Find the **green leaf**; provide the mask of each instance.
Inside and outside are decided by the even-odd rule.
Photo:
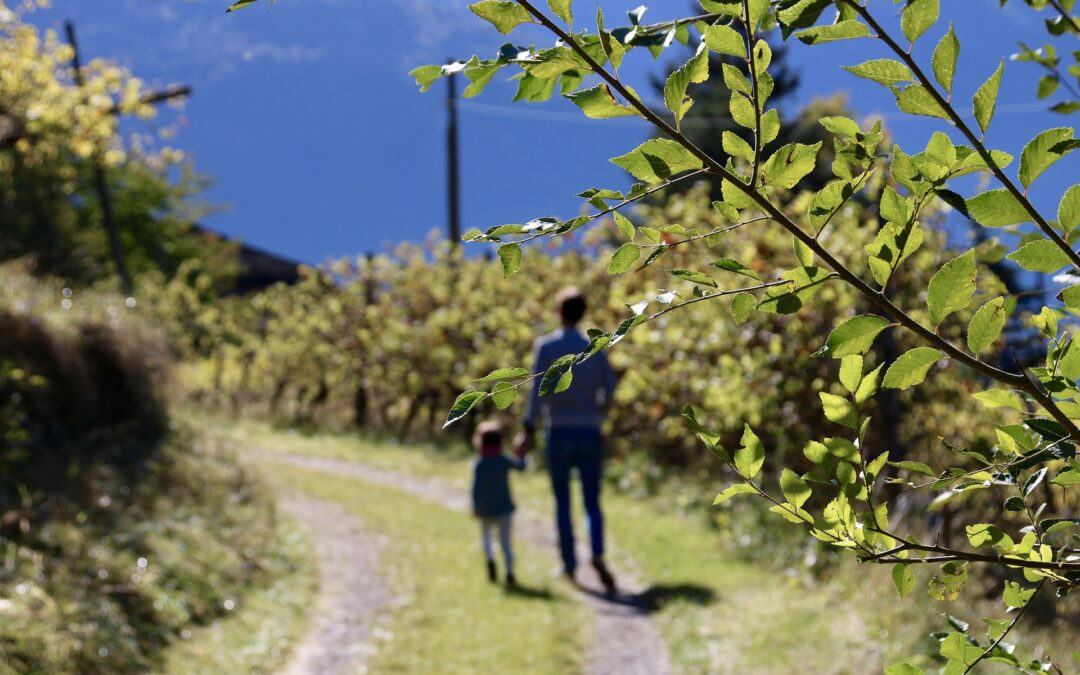
[[[750,129],[754,129],[757,125],[754,105],[747,96],[733,92],[730,97],[729,108],[732,120],[741,126]]]
[[[1025,188],[1029,188],[1036,178],[1060,159],[1074,149],[1074,145],[1067,142],[1073,139],[1074,132],[1073,128],[1053,128],[1040,133],[1024,147],[1021,156],[1019,172],[1019,179]]]
[[[923,669],[909,663],[903,662],[901,663],[893,664],[884,669],[884,675],[925,675],[925,671]]]
[[[806,267],[814,266],[815,262],[815,256],[811,248],[799,238],[793,236],[793,248],[796,258],[801,266]]]
[[[731,272],[757,280],[759,277],[754,271],[735,260],[728,258],[721,258],[710,263],[715,267],[722,270]]]
[[[1011,607],[1016,608],[1024,607],[1030,600],[1036,589],[1034,588],[1025,589],[1016,582],[1006,582],[1003,597],[1004,602]]]
[[[808,27],[812,25],[817,21],[824,9],[833,4],[830,0],[799,0],[792,5],[778,11],[778,18],[787,30],[784,34],[785,40],[791,30]]]
[[[949,119],[948,113],[932,95],[929,91],[921,85],[912,85],[902,88],[894,87],[893,90],[899,110],[910,114],[926,116],[944,119]]]
[[[611,162],[626,170],[639,180],[649,183],[661,182],[685,171],[702,168],[702,162],[677,142],[666,139],[650,139],[629,153],[612,159]]]
[[[925,475],[931,477],[935,477],[936,473],[929,466],[924,463],[913,461],[905,460],[903,461],[889,462],[889,464],[897,468]]]
[[[674,116],[677,129],[681,125],[681,120],[693,102],[687,95],[688,86],[692,83],[700,83],[705,81],[709,78],[708,53],[705,49],[699,49],[697,53],[685,64],[671,73],[667,79],[664,89],[665,103]]]
[[[580,108],[588,118],[605,119],[636,115],[635,111],[628,107],[623,105],[615,98],[607,84],[602,83],[592,88],[566,94],[564,96]]]
[[[754,158],[754,151],[748,143],[736,134],[730,131],[722,131],[722,146],[724,151],[733,156],[752,162]]]
[[[864,354],[868,351],[877,335],[892,324],[882,317],[873,315],[860,315],[849,319],[834,329],[827,340],[826,344],[817,354],[839,358],[851,355]]]
[[[518,388],[512,384],[507,382],[498,382],[492,390],[492,400],[499,409],[505,409],[511,406],[516,399],[518,394]]]
[[[1080,484],[1080,471],[1073,469],[1065,469],[1057,474],[1051,481],[1051,483],[1064,487],[1071,487]]]
[[[759,310],[780,314],[790,314],[798,311],[821,290],[825,281],[833,276],[823,269],[818,267],[800,267],[783,273],[780,278],[793,282],[792,284],[769,287],[766,291],[765,295],[758,305]]]
[[[227,13],[239,10],[257,2],[257,0],[236,0],[226,11]]]
[[[995,544],[1007,538],[1007,535],[994,525],[986,523],[980,523],[978,524],[968,525],[964,528],[969,541],[972,546],[977,548],[982,546]]]
[[[976,287],[976,267],[974,249],[946,263],[930,280],[927,292],[927,303],[932,324],[937,326],[949,315],[958,310],[966,308],[970,302]]]
[[[812,27],[796,32],[794,36],[804,43],[810,45],[814,45],[843,40],[854,39],[870,36],[870,32],[866,25],[855,20],[845,20],[832,24]]]
[[[569,25],[573,23],[572,9],[571,8],[572,0],[547,0],[548,7],[550,8],[553,13]]]
[[[884,376],[882,386],[886,388],[905,389],[921,383],[925,378],[930,368],[945,355],[936,349],[925,347],[917,347],[903,354],[889,367]]]
[[[731,314],[737,325],[745,322],[753,308],[757,303],[757,299],[752,293],[746,292],[742,292],[733,297],[731,303]]]
[[[879,364],[875,369],[863,377],[854,395],[855,401],[857,405],[862,405],[877,393],[880,375],[883,368],[884,364]]]
[[[996,101],[1003,72],[1004,60],[1002,60],[996,70],[980,88],[975,93],[973,99],[975,117],[984,135],[996,109]]]
[[[745,58],[747,53],[746,43],[743,37],[733,29],[725,25],[709,25],[704,28],[704,40],[708,49],[717,53]]]
[[[494,370],[484,377],[474,380],[477,383],[485,383],[508,379],[513,379],[523,377],[531,374],[527,369],[519,367],[512,367],[510,368],[501,368]]]
[[[848,392],[855,393],[858,388],[862,378],[864,362],[862,355],[856,354],[842,357],[839,375],[839,380]]]
[[[970,642],[965,634],[959,633],[950,633],[942,642],[939,650],[942,656],[949,660],[951,664],[960,664],[958,668],[949,669],[951,672],[960,673],[964,672],[964,667],[973,664],[981,655],[982,649]],[[959,594],[959,588],[955,592]],[[950,593],[948,597],[952,598]]]
[[[444,423],[442,428],[446,428],[462,418],[481,400],[487,395],[481,391],[466,391],[459,395],[452,406]]]
[[[1080,225],[1080,183],[1069,188],[1063,196],[1059,204],[1058,211],[1058,224],[1064,232],[1070,233]]]
[[[434,82],[442,76],[443,72],[442,67],[435,65],[425,65],[414,69],[408,73],[413,78],[420,87],[420,92],[426,92],[430,89]],[[249,0],[253,2],[256,0]]]
[[[784,468],[780,477],[780,481],[781,489],[787,501],[797,509],[801,507],[812,494],[811,488],[806,481],[788,468]]]
[[[509,243],[501,246],[496,250],[503,266],[504,277],[510,277],[520,270],[522,263],[522,252],[520,246],[515,243]]]
[[[908,40],[913,43],[931,27],[938,20],[940,12],[939,0],[909,0],[901,15],[901,28]]]
[[[868,263],[874,279],[883,287],[887,284],[893,272],[921,246],[924,239],[923,230],[917,222],[912,221],[905,225],[889,222],[880,228],[873,242],[865,247],[869,256]]]
[[[969,323],[967,330],[967,343],[969,348],[973,353],[977,354],[988,348],[998,339],[1004,326],[1007,316],[1004,306],[1004,298],[999,297],[986,303],[976,311]]]
[[[505,64],[496,63],[480,65],[475,56],[468,65],[469,66],[464,72],[470,83],[465,89],[462,94],[463,98],[471,98],[480,94],[492,80],[495,74],[501,70]]]
[[[488,21],[494,25],[501,34],[509,34],[516,26],[532,21],[531,16],[527,10],[516,2],[501,0],[482,0],[469,6],[470,10],[479,17]]]
[[[1080,310],[1080,285],[1074,285],[1066,288],[1058,294],[1057,298],[1065,304],[1069,309]]]
[[[897,563],[892,566],[891,576],[899,597],[903,598],[910,594],[914,588],[915,582],[915,576],[909,564]]]
[[[735,452],[734,463],[740,475],[749,480],[754,478],[758,473],[763,465],[765,452],[764,447],[759,438],[748,425],[744,425],[744,430],[741,442],[741,447]]]
[[[626,243],[619,247],[613,254],[608,266],[608,274],[620,274],[628,270],[639,259],[640,251],[638,247],[631,243]]]
[[[867,61],[855,66],[843,66],[842,68],[858,77],[870,80],[887,86],[893,84],[901,82],[911,82],[915,77],[906,65],[896,60],[883,58]]]
[[[788,144],[780,148],[766,161],[762,170],[762,177],[765,185],[790,189],[794,187],[801,179],[813,171],[815,167],[817,155],[822,145],[820,141],[812,145],[808,145],[797,143]]]
[[[947,93],[951,93],[954,76],[960,49],[960,43],[954,31],[951,21],[948,30],[939,42],[933,53],[931,63],[935,78]]]
[[[765,14],[768,12],[770,5],[770,0],[749,0],[748,4],[749,12],[749,23],[752,28],[756,28]]]
[[[1001,188],[988,191],[966,200],[966,206],[971,217],[981,225],[988,227],[1000,227],[1024,223],[1031,221],[1031,216],[1021,203],[1007,189]]]
[[[618,212],[613,212],[613,219],[616,226],[620,233],[627,239],[632,241],[636,234],[634,225],[624,216]]]
[[[831,421],[853,429],[858,428],[858,413],[851,401],[843,397],[825,392],[819,392],[819,396],[823,407],[826,418]]]
[[[841,116],[829,116],[823,117],[818,121],[828,130],[837,135],[854,137],[861,132],[859,125],[853,120],[849,118]]]
[[[1006,257],[1015,262],[1025,269],[1032,271],[1047,273],[1055,272],[1069,263],[1069,257],[1058,245],[1051,241],[1043,239],[1039,239],[1027,243]]]
[[[539,397],[545,397],[552,393],[559,393],[568,387],[572,379],[572,373],[571,369],[577,357],[576,353],[559,357],[547,370],[542,377],[539,389]]]
[[[705,286],[716,288],[717,286],[715,281],[703,273],[694,270],[684,269],[674,269],[667,272],[675,277],[688,282]]]
[[[773,108],[764,112],[761,119],[761,143],[763,147],[774,141],[778,136],[780,128],[779,114],[777,109]]]
[[[738,483],[728,487],[716,496],[713,502],[714,506],[721,504],[738,495],[745,494],[756,493],[756,490],[750,485],[746,483]]]
[[[911,218],[913,209],[911,205],[906,199],[902,197],[890,186],[886,186],[882,193],[882,197],[880,203],[880,214],[886,221],[895,223],[899,225],[906,225]]]

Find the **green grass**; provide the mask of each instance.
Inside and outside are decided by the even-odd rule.
[[[237,673],[270,672],[284,663],[291,645],[301,634],[316,583],[309,544],[293,523],[283,523],[279,528],[277,540],[279,556],[293,564],[288,570],[281,570],[268,586],[249,589],[233,601],[233,610],[211,624],[184,631],[179,639],[163,650],[159,672],[166,675],[181,675],[196,672],[206,675],[231,675]]]
[[[505,672],[510,673],[580,673],[584,648],[589,639],[585,610],[551,576],[547,557],[517,542],[517,575],[526,593],[510,593],[486,580],[475,521],[466,514],[452,511],[392,489],[267,462],[264,466],[271,477],[287,487],[339,503],[358,516],[366,529],[390,535],[381,563],[395,600],[389,631],[391,638],[382,640],[371,672],[388,673],[438,672],[449,673]]]

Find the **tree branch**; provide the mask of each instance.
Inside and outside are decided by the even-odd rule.
[[[746,35],[748,72],[750,76],[751,102],[754,109],[754,156],[750,186],[756,189],[760,171],[762,146],[761,121],[761,103],[759,95],[758,79],[754,54],[754,31],[750,21],[749,0],[742,0],[743,12],[743,21]]]
[[[1076,33],[1080,34],[1080,20],[1068,13],[1060,3],[1059,0],[1049,0],[1049,2],[1065,21],[1069,22]]]

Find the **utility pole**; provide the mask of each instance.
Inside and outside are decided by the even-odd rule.
[[[92,165],[94,185],[102,215],[102,221],[107,233],[112,258],[124,292],[130,295],[133,291],[133,281],[124,259],[123,248],[116,222],[103,159],[100,147],[96,147],[91,161]],[[84,86],[84,81],[80,56],[74,26],[71,21],[65,21],[65,29],[67,38],[72,50],[72,63],[75,83],[81,91]],[[155,104],[164,102],[173,98],[189,96],[191,92],[190,86],[177,86],[158,92],[151,92],[142,99],[142,103]],[[117,105],[109,110],[110,114],[117,114],[121,112]]]
[[[458,140],[457,121],[457,73],[450,73],[447,78],[447,109],[448,115],[447,138],[448,214],[448,235],[453,247],[458,248],[461,238],[460,221],[459,182]]]

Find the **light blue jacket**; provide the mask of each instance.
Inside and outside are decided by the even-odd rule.
[[[532,393],[527,402],[524,422],[527,427],[536,428],[544,417],[549,429],[600,429],[605,413],[611,402],[615,386],[615,379],[605,353],[600,351],[584,362],[573,367],[572,384],[566,391],[540,398],[539,394],[541,378],[536,378],[533,382]],[[539,338],[534,345],[534,372],[542,373],[561,356],[583,352],[589,341],[574,328],[564,327]]]

